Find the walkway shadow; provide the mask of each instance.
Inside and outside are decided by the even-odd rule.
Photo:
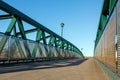
[[[57,60],[53,61],[39,62],[26,63],[14,64],[0,65],[0,74],[8,73],[17,72],[23,71],[34,70],[42,69],[55,68],[66,67],[71,66],[75,66],[79,65],[86,60],[88,59],[79,60],[81,59],[68,59],[66,60]]]

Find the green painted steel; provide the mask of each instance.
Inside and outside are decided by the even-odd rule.
[[[19,19],[17,20],[20,32],[23,39],[27,39],[25,34],[23,25],[21,20]]]
[[[5,33],[6,35],[10,35],[11,32],[15,24],[16,20],[16,19],[17,18],[13,17]],[[0,42],[0,46],[1,44],[0,48],[0,52],[1,54],[2,50],[6,43],[8,39],[8,37],[6,37],[2,38],[2,40]]]
[[[47,44],[46,40],[45,33],[46,32],[42,31],[42,39],[44,44]]]
[[[10,33],[11,33],[16,22],[16,18],[14,17],[13,17],[10,24],[9,25],[5,33],[6,35],[10,35]]]
[[[103,6],[100,17],[99,25],[97,31],[95,43],[95,47],[94,47],[95,49],[97,45],[105,29],[108,22],[113,11],[114,7],[116,4],[118,0],[104,0],[103,5]]]
[[[14,50],[13,48],[13,53],[8,53],[13,55],[8,56],[10,55],[6,56],[10,58],[9,59],[13,58],[17,58],[24,59],[24,58],[29,59],[39,58],[43,57],[50,58],[56,57],[54,58],[60,57],[58,58],[67,57],[77,57],[84,58],[84,57],[81,51],[74,45],[60,36],[55,33],[42,25],[29,17],[2,1],[0,1],[0,9],[8,14],[6,15],[0,15],[0,20],[4,20],[11,19],[11,21],[6,31],[7,32],[2,32],[2,35],[3,33],[5,37],[0,36],[3,39],[0,39],[0,54],[5,55],[3,54],[6,54],[2,52],[7,51],[9,52],[9,46],[12,46],[10,45],[9,44],[7,49],[6,46],[8,41],[11,44],[15,44],[13,45],[17,47]],[[33,37],[37,38],[33,41],[29,40],[27,36],[27,34],[28,34],[32,33],[36,35]],[[29,29],[25,29],[25,24],[30,24],[28,25],[33,27]],[[14,41],[14,39],[15,39],[15,43],[11,43],[11,39],[12,40]],[[15,38],[11,38],[14,37],[16,37]],[[9,37],[6,37],[7,36]],[[1,58],[1,55],[0,56]],[[10,57],[11,56],[13,57]]]
[[[41,38],[42,34],[42,32],[39,28],[37,31],[36,42],[39,42]]]
[[[1,54],[4,47],[7,42],[7,41],[9,37],[3,37],[0,42],[0,54]]]
[[[0,15],[0,20],[2,20],[12,18],[12,16],[10,15]]]

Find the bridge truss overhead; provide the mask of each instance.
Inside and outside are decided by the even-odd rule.
[[[0,33],[0,61],[8,60],[6,61],[15,60],[20,60],[24,59],[26,60],[43,59],[51,59],[68,58],[74,58],[72,57],[84,58],[84,57],[81,51],[74,45],[68,41],[58,35],[52,31],[42,25],[19,11],[2,1],[0,1],[0,22],[1,26]]]

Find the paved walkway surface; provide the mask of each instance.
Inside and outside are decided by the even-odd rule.
[[[47,62],[43,62],[27,63],[18,64],[8,65],[0,66],[0,80],[111,80],[109,76],[107,76],[107,75],[99,65],[93,58],[90,58],[90,59],[82,61],[78,59],[66,60],[53,61]]]

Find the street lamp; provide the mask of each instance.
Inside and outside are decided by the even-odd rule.
[[[60,24],[61,28],[61,37],[63,37],[63,31],[64,23],[62,23]]]

